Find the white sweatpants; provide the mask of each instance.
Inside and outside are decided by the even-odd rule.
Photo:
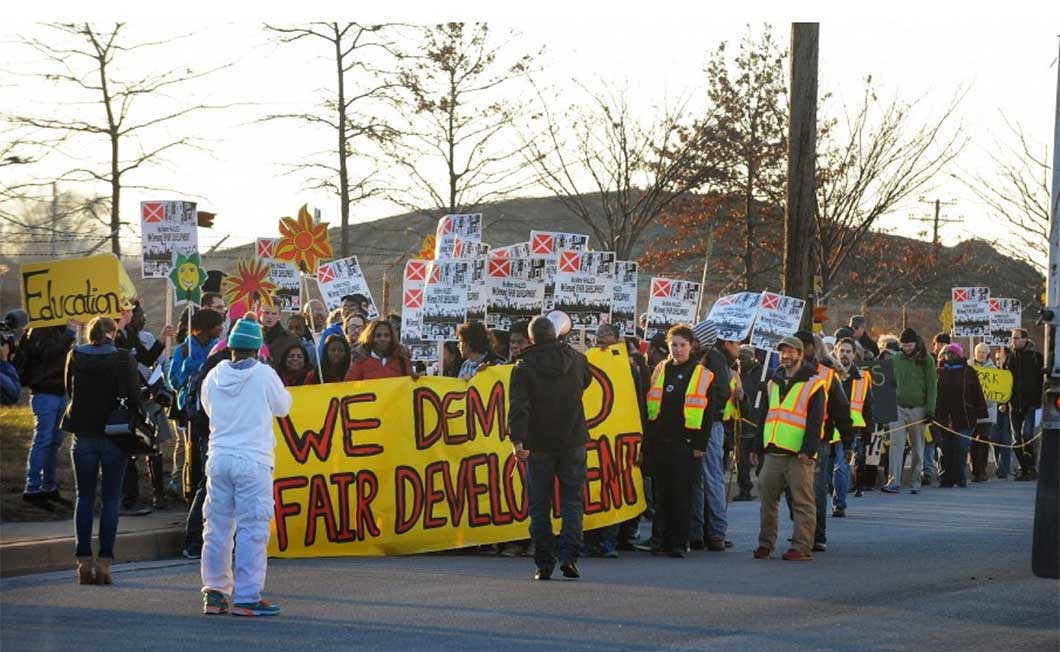
[[[233,603],[253,603],[259,601],[266,580],[267,560],[267,548],[270,532],[269,526],[274,507],[272,469],[265,465],[232,455],[210,454],[206,465],[207,495],[203,509],[205,524],[201,557],[201,573],[204,591],[211,590],[231,595]],[[232,557],[235,542],[234,582]]]

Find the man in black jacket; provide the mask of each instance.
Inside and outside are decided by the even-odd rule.
[[[558,340],[555,327],[548,318],[539,315],[530,324],[531,346],[523,352],[511,373],[508,424],[515,455],[528,463],[530,531],[535,550],[536,580],[550,580],[556,559],[551,514],[554,482],[559,478],[562,525],[560,534],[558,556],[563,576],[573,579],[580,576],[576,564],[582,543],[583,519],[584,512],[582,498],[587,473],[585,444],[590,440],[582,403],[583,392],[592,381],[586,357]]]
[[[1011,346],[1003,366],[1013,374],[1013,384],[1009,405],[1014,444],[1018,446],[1032,439],[1034,431],[1036,410],[1041,407],[1044,361],[1042,353],[1036,349],[1026,330],[1019,328],[1011,331]],[[1036,480],[1037,476],[1033,444],[1016,449],[1021,473],[1014,478],[1018,481]]]
[[[758,398],[762,372],[762,364],[755,358],[755,349],[747,344],[739,347],[740,389],[743,395],[739,398],[740,416],[748,419],[735,422],[733,427],[740,435],[737,445],[738,454],[737,467],[737,481],[740,493],[732,499],[736,501],[753,501],[751,473],[752,466],[750,458],[755,438],[760,436],[760,429],[750,420],[756,403],[760,405],[762,399]]]
[[[81,324],[72,318],[65,326],[52,326],[32,329],[23,336],[15,363],[23,385],[31,389],[30,407],[34,415],[34,435],[27,461],[27,478],[22,500],[47,511],[54,511],[53,502],[72,508],[74,503],[60,495],[56,478],[57,455],[65,437],[59,425],[67,404],[64,373],[67,355],[76,337],[76,332]]]

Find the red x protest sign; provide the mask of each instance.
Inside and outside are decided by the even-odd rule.
[[[559,267],[559,271],[567,273],[577,273],[580,269],[580,253],[573,251],[565,251],[561,253]]]
[[[968,300],[968,294],[966,289],[962,288],[954,288],[952,294],[952,298],[954,302],[964,302]]]
[[[554,253],[554,239],[552,235],[539,233],[534,235],[531,245],[531,250],[533,254],[540,255],[548,255]]]
[[[405,292],[404,297],[404,306],[407,308],[421,308],[423,305],[423,289],[414,288]]]
[[[488,276],[495,278],[507,278],[511,276],[511,261],[507,259],[494,259],[489,259],[488,272]]]
[[[990,299],[989,304],[989,312],[1000,312],[1001,310],[1000,300],[996,299]]]
[[[766,309],[777,309],[779,305],[779,300],[780,296],[766,292],[767,293],[763,293],[762,307]]]
[[[654,279],[652,286],[652,296],[658,298],[667,298],[671,296],[671,288],[672,284],[671,281],[664,279]]]
[[[405,279],[411,281],[425,281],[426,277],[426,271],[428,265],[426,261],[418,260],[411,260],[407,262],[405,270]]]
[[[144,223],[160,223],[165,221],[165,216],[164,205],[159,202],[150,202],[142,204],[142,215]]]
[[[335,281],[335,270],[330,264],[320,265],[318,269],[318,282],[323,283],[329,283]]]
[[[256,253],[257,257],[262,258],[271,259],[275,257],[274,254],[275,240],[270,238],[257,238]]]

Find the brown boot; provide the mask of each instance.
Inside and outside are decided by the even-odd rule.
[[[107,558],[99,558],[95,573],[95,583],[98,585],[108,585],[112,584],[111,567],[111,559]]]
[[[93,563],[94,561],[92,556],[76,556],[77,570],[77,584],[82,585],[91,585],[95,583],[93,569]]]

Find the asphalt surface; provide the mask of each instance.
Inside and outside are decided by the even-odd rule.
[[[730,510],[730,537],[737,545],[726,553],[694,552],[686,559],[654,558],[645,553],[624,553],[620,559],[586,559],[580,562],[583,580],[532,582],[530,559],[448,555],[381,558],[343,558],[270,561],[266,596],[285,609],[279,618],[202,617],[197,563],[180,561],[116,566],[114,587],[77,587],[72,572],[0,580],[0,646],[4,651],[121,649],[180,650],[575,650],[822,650],[860,652],[914,650],[919,652],[1057,650],[1060,645],[1060,585],[1030,574],[1034,484],[995,481],[962,489],[927,489],[918,496],[871,493],[850,500],[847,519],[829,519],[829,550],[806,563],[751,559],[758,528],[758,503],[734,503]]]

